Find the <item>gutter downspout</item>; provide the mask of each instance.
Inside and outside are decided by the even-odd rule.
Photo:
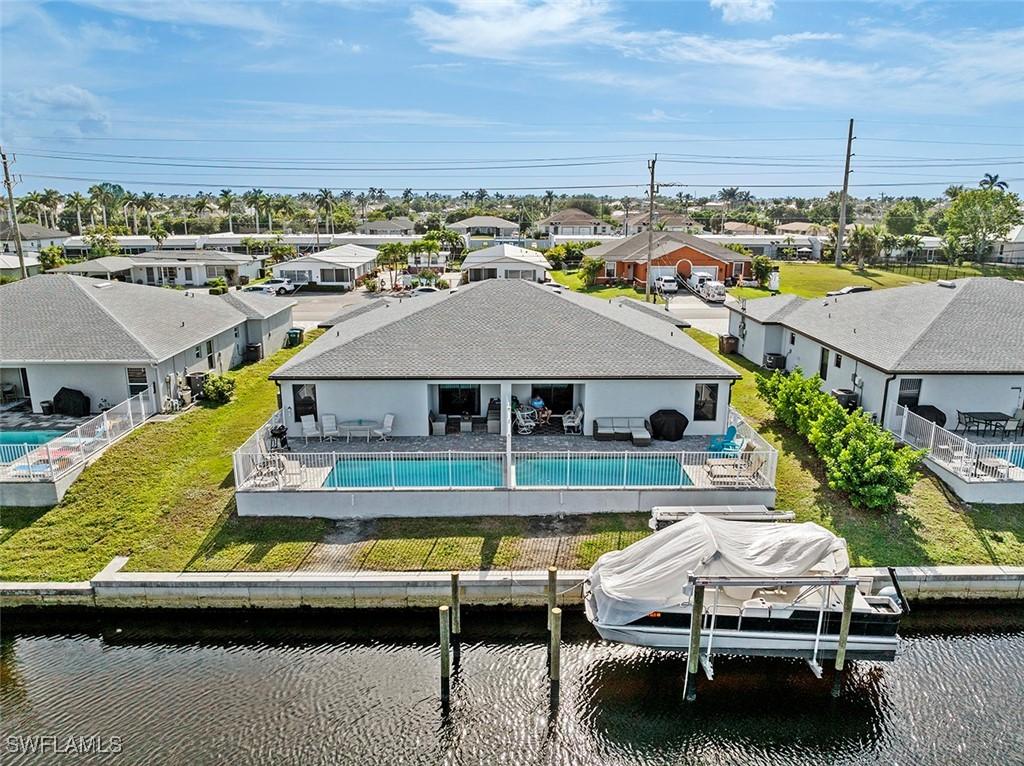
[[[883,391],[883,399],[881,413],[881,425],[883,429],[886,427],[887,411],[887,403],[890,383],[898,376],[894,373],[887,377]]]

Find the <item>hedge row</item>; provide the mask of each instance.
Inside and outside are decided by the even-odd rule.
[[[774,411],[777,419],[808,440],[824,463],[828,483],[831,488],[846,493],[854,506],[872,508],[887,508],[895,505],[899,495],[910,492],[917,477],[915,468],[924,452],[898,446],[892,435],[874,422],[860,409],[848,413],[834,397],[820,389],[821,377],[804,378],[799,368],[787,375],[777,371],[770,376],[757,375],[756,382],[758,393]]]

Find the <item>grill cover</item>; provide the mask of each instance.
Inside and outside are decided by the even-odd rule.
[[[929,421],[936,423],[940,428],[945,426],[946,420],[946,415],[942,410],[930,405],[917,405],[909,407],[910,411]]]
[[[63,387],[53,396],[53,408],[55,413],[73,416],[85,416],[91,413],[91,401],[89,397],[82,392],[78,390]]]
[[[664,409],[652,414],[649,419],[653,438],[658,440],[677,441],[681,439],[689,422],[686,416],[676,410]]]

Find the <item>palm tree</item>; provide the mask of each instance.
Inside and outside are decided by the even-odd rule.
[[[152,212],[156,209],[157,203],[155,195],[151,192],[145,192],[139,196],[137,203],[137,207],[145,212],[147,221],[147,232],[151,233],[153,229]]]
[[[887,231],[879,236],[879,242],[881,250],[886,253],[887,258],[891,256],[897,249],[900,245],[900,238],[899,236]]]
[[[249,207],[253,209],[256,234],[260,234],[260,211],[265,195],[262,189],[255,188],[243,194],[243,200]]]
[[[850,233],[849,244],[851,256],[857,258],[857,270],[862,271],[866,259],[873,259],[878,249],[879,234],[877,227],[869,227],[858,223]]]
[[[236,196],[231,189],[222,189],[219,194],[218,203],[220,209],[228,214],[229,220],[229,232],[233,232],[233,214],[234,206],[237,200]]]
[[[474,198],[478,205],[482,206],[486,201],[488,197],[488,193],[486,189],[480,188],[474,194]]]
[[[63,198],[61,194],[55,189],[44,189],[40,201],[44,208],[44,218],[48,211],[50,218],[50,227],[56,229],[56,218],[59,206]]]
[[[945,196],[950,200],[955,200],[966,188],[962,185],[949,185],[944,192],[944,196]]]
[[[168,232],[159,224],[154,227],[150,226],[149,235],[157,244],[157,249],[159,249],[168,236]]]
[[[556,196],[553,190],[546,190],[543,196],[543,199],[546,206],[547,214],[549,216],[553,213],[553,204]]]
[[[74,192],[66,197],[66,203],[68,207],[75,211],[76,215],[77,228],[77,232],[80,236],[83,232],[82,219],[82,211],[88,207],[89,201],[85,196],[78,192]]]
[[[410,188],[406,188],[402,193],[402,199],[405,204],[410,204],[414,196],[413,190]]]
[[[907,234],[899,238],[899,246],[903,252],[908,262],[912,261],[914,255],[921,247],[923,243],[921,236],[913,234]]]
[[[378,249],[377,264],[382,267],[388,269],[391,273],[391,283],[394,287],[396,266],[401,263],[405,263],[407,259],[407,249],[404,244],[396,242],[389,242],[381,245]]]
[[[318,210],[323,209],[325,213],[327,224],[327,233],[333,234],[333,210],[335,202],[333,192],[327,188],[321,188],[317,193],[315,199],[315,203]]]
[[[366,215],[366,208],[369,201],[369,198],[367,193],[360,192],[355,198],[356,203],[360,209],[360,216],[363,221],[365,221]]]
[[[740,191],[738,187],[727,187],[719,191],[717,195],[718,199],[726,203],[729,210],[740,199]]]
[[[284,229],[286,220],[290,220],[294,216],[296,209],[295,203],[292,197],[288,195],[277,195],[272,201],[271,205],[274,211],[278,213],[282,228]]]
[[[191,206],[194,213],[199,217],[211,210],[213,204],[211,196],[204,192],[198,192]]]
[[[35,213],[39,226],[43,225],[42,213],[43,209],[42,204],[42,195],[38,192],[29,192],[19,200],[19,204],[21,211],[27,214],[31,212]]]
[[[106,226],[108,222],[107,217],[107,206],[109,202],[109,196],[108,192],[103,185],[96,184],[90,187],[88,192],[93,201],[95,206],[101,211],[102,224]]]
[[[983,189],[1003,191],[1008,190],[1008,183],[1004,181],[1000,181],[998,174],[985,173],[983,178],[979,181],[979,187]]]

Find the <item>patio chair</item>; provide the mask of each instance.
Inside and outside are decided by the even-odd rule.
[[[564,432],[567,433],[577,434],[581,433],[583,422],[583,409],[577,406],[575,409],[567,411],[561,417]]]
[[[598,418],[593,421],[593,438],[597,441],[609,441],[614,440],[615,434],[613,422],[613,418]]]
[[[429,416],[431,435],[436,436],[442,436],[446,435],[447,425],[447,415],[438,415],[432,412],[430,412]]]
[[[341,433],[338,426],[336,416],[333,414],[326,413],[322,416],[321,429],[321,439],[327,441],[334,441],[335,438],[340,438]]]
[[[725,434],[712,436],[709,444],[708,451],[717,452],[734,451],[738,451],[740,447],[736,446],[736,438],[737,430],[735,426],[729,426]]]
[[[385,442],[390,440],[390,436],[393,430],[393,426],[395,415],[391,413],[385,415],[381,428],[372,430],[372,435],[377,436],[379,441]]]
[[[531,434],[536,427],[537,423],[535,418],[531,419],[521,410],[516,410],[515,415],[517,428],[517,432],[522,435]]]
[[[715,466],[709,466],[708,473],[713,483],[718,483],[734,485],[755,485],[759,483],[759,472],[766,462],[764,457],[759,456],[748,460],[744,459],[737,459],[737,465],[733,467],[719,465]]]
[[[314,415],[304,415],[300,417],[301,429],[301,434],[304,438],[306,444],[308,444],[309,436],[314,436],[320,439],[320,432]]]
[[[956,433],[962,429],[965,434],[969,432],[973,423],[973,419],[961,411],[957,409],[957,423],[952,432]]]

